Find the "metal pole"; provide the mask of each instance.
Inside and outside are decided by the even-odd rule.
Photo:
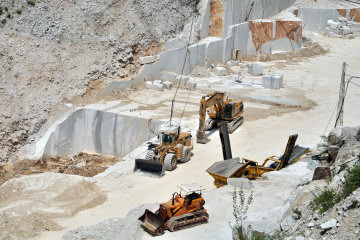
[[[344,61],[343,65],[341,79],[339,95],[339,98],[337,108],[337,115],[335,125],[336,128],[339,124],[339,126],[343,126],[343,118],[344,106],[343,108],[345,97],[345,79],[346,65],[347,65]]]

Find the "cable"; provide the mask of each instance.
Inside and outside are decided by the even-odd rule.
[[[182,68],[181,74],[174,96],[172,100],[171,110],[170,119],[170,126],[171,126],[173,115],[174,107],[176,96],[178,92],[179,88],[181,84],[182,79],[184,70],[185,67],[188,54],[188,51],[191,39],[193,26],[194,18],[192,18],[192,21],[190,31],[189,38],[187,44],[185,55],[184,62]]]
[[[353,82],[349,82],[359,87],[360,89],[360,85],[357,84]]]

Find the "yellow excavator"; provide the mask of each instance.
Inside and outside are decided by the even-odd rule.
[[[210,140],[205,133],[205,130],[210,130],[220,122],[222,121],[226,121],[228,126],[229,132],[230,134],[234,132],[243,122],[243,116],[241,116],[243,112],[244,108],[243,102],[233,100],[225,97],[225,92],[215,92],[201,98],[199,116],[199,127],[197,131],[197,143],[207,144]],[[206,120],[206,115],[208,109],[209,120]]]

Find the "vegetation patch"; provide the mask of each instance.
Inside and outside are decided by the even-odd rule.
[[[360,187],[360,165],[356,165],[352,168],[347,168],[347,173],[345,176],[345,182],[342,191],[338,193],[333,189],[327,187],[321,192],[317,194],[313,192],[313,199],[310,204],[314,211],[318,211],[321,214],[329,210],[336,204],[347,197],[358,188]]]
[[[35,1],[29,0],[27,1],[27,5],[28,4],[32,6],[35,6]]]
[[[346,198],[348,196],[358,188],[360,187],[360,165],[355,165],[353,168],[348,170],[348,174],[345,176],[345,180],[344,187],[342,194],[342,198]]]

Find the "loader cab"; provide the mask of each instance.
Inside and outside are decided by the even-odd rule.
[[[177,139],[177,132],[169,131],[164,131],[166,132],[162,132],[159,137],[161,141],[161,145],[171,145],[175,143]]]
[[[177,131],[168,131],[170,130],[164,131],[162,132],[159,137],[162,145],[170,145],[176,142],[177,139],[180,134],[180,126],[179,128],[178,126]]]

